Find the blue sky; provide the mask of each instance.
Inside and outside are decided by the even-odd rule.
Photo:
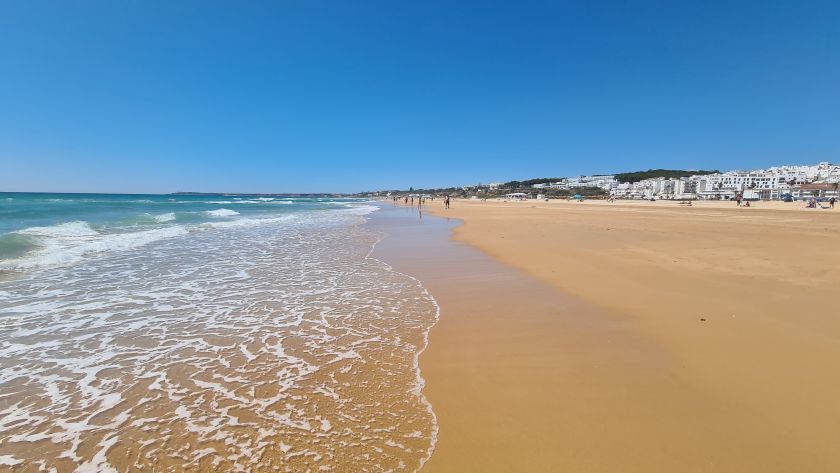
[[[488,181],[645,169],[653,167],[743,169],[788,162],[840,161],[840,2],[772,1],[459,2],[455,1],[382,2],[296,1],[250,2],[60,1],[6,0],[0,3],[0,191],[168,192],[185,190],[241,192],[318,192],[456,185]]]

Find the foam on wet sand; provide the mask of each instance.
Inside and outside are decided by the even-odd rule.
[[[365,464],[373,471],[417,470],[430,454],[436,429],[434,416],[422,393],[416,356],[426,344],[427,332],[438,316],[436,303],[418,280],[398,272],[368,254],[381,236],[362,225],[370,205],[347,209],[255,221],[244,219],[213,223],[210,230],[149,242],[136,250],[110,254],[51,270],[25,274],[0,286],[0,396],[0,459],[6,467],[22,463],[65,471],[120,471],[176,469],[180,471],[346,471]]]

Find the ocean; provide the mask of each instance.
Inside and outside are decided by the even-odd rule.
[[[377,204],[359,199],[314,199],[241,196],[51,194],[4,194],[0,194],[0,466],[32,466],[33,470],[92,472],[129,471],[417,471],[432,453],[437,429],[434,413],[422,393],[423,380],[416,361],[438,316],[438,306],[420,282],[371,257],[372,248],[384,236],[364,225]]]

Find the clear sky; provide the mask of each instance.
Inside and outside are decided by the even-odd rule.
[[[840,161],[840,1],[749,1],[392,1],[73,1],[0,0],[0,191],[168,192],[173,191],[283,192],[338,191],[457,185],[491,181],[648,169],[653,167],[743,169],[786,163]]]

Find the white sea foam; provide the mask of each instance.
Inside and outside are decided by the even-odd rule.
[[[176,220],[176,216],[174,212],[170,212],[168,213],[157,215],[155,215],[154,218],[157,222],[163,223],[172,221]]]
[[[86,237],[99,235],[99,233],[90,226],[87,222],[79,221],[73,221],[45,227],[32,227],[14,232],[19,234],[40,237],[54,237],[58,238],[65,237]]]
[[[234,199],[233,201],[227,200],[221,200],[207,201],[204,203],[221,205],[240,204],[257,204],[261,205],[268,204],[294,204],[294,201],[286,200],[277,200],[274,198],[256,198],[252,199]]]
[[[215,228],[219,229],[232,228],[239,228],[256,226],[272,224],[282,222],[288,222],[294,220],[299,217],[297,214],[288,214],[277,217],[249,218],[242,218],[224,221],[210,222],[201,223],[198,227],[201,228]]]
[[[5,466],[14,466],[19,465],[23,463],[23,461],[16,458],[12,455],[0,455],[0,465]]]
[[[358,216],[367,215],[380,209],[378,206],[365,203],[345,203],[346,209],[341,209],[340,211],[354,215],[360,215]]]
[[[205,214],[212,217],[229,217],[239,215],[239,212],[232,210],[224,208],[220,208],[215,210],[205,211]]]
[[[136,231],[136,227],[124,228],[119,231],[103,232],[96,229],[86,222],[78,221],[68,222],[45,227],[32,227],[12,233],[30,238],[37,248],[17,258],[0,260],[0,270],[29,270],[41,268],[64,266],[77,263],[88,257],[139,248],[155,241],[187,235],[196,230],[211,229],[241,228],[290,221],[296,218],[298,214],[287,214],[275,217],[242,218],[200,223],[189,225],[173,225],[148,230]],[[223,208],[203,213],[214,218],[225,218],[239,216],[238,212]],[[172,213],[147,216],[159,223],[170,223],[176,221],[176,215]]]
[[[148,230],[119,233],[101,233],[93,228],[87,222],[75,221],[44,227],[32,227],[15,232],[33,238],[38,248],[18,258],[0,261],[0,270],[17,270],[60,266],[75,263],[90,255],[133,249],[163,239],[184,235],[188,232],[182,225]]]
[[[133,252],[113,252],[72,266],[33,272],[17,280],[0,282],[0,307],[4,315],[0,330],[0,380],[0,456],[47,470],[70,461],[77,471],[107,471],[118,463],[130,471],[154,471],[164,457],[171,469],[181,471],[253,471],[256,465],[268,471],[352,471],[362,464],[374,471],[418,470],[433,447],[437,426],[422,392],[416,353],[426,344],[428,329],[437,317],[436,304],[419,282],[368,256],[377,236],[359,224],[371,208],[361,207],[264,218],[241,218],[199,225],[182,238],[164,238]],[[94,227],[79,225],[36,232],[83,240],[103,238]],[[31,449],[31,442],[49,440],[51,449]]]

